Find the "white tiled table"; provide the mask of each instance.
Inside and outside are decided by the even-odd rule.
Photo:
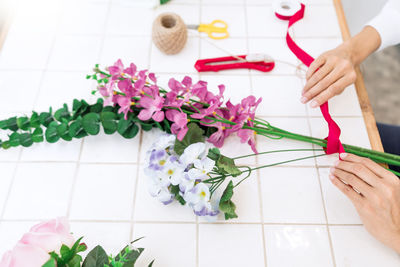
[[[113,254],[135,237],[146,236],[139,244],[147,249],[138,266],[155,258],[157,266],[167,267],[218,266],[255,266],[282,267],[289,266],[320,267],[399,266],[400,258],[368,235],[350,202],[330,183],[327,174],[335,156],[326,157],[260,170],[238,188],[234,197],[240,218],[226,222],[220,218],[217,223],[209,223],[195,217],[188,209],[177,204],[163,206],[148,195],[143,174],[143,154],[158,133],[139,134],[134,140],[125,140],[118,135],[90,137],[68,143],[61,141],[55,144],[37,144],[27,149],[18,148],[0,152],[0,254],[12,246],[31,225],[41,220],[59,216],[69,216],[76,237],[83,235],[89,247],[101,242]],[[164,85],[170,76],[180,78],[186,75],[208,81],[212,87],[224,82],[227,87],[226,94],[236,101],[250,93],[265,98],[257,113],[279,127],[303,134],[325,137],[327,129],[318,110],[312,110],[298,102],[304,81],[296,76],[294,68],[278,62],[275,70],[268,74],[245,70],[198,74],[192,66],[197,58],[220,56],[226,55],[195,34],[191,34],[184,50],[176,56],[165,56],[152,45],[150,37],[152,20],[159,12],[172,11],[181,15],[188,24],[223,19],[229,24],[231,38],[215,43],[236,54],[262,52],[293,64],[299,63],[287,48],[284,38],[286,23],[274,18],[269,0],[176,0],[155,10],[134,7],[133,0],[38,0],[28,2],[17,10],[15,19],[0,55],[0,118],[59,106],[76,98],[95,99],[89,94],[95,84],[84,79],[95,63],[112,64],[118,57],[158,73],[159,79]],[[341,38],[333,3],[329,0],[308,0],[305,19],[294,27],[293,33],[298,44],[314,56],[341,43]],[[343,95],[331,101],[331,110],[343,130],[342,142],[369,147],[369,141],[354,88],[349,88]],[[311,145],[289,140],[274,141],[258,137],[257,144],[259,151],[293,148],[311,148]],[[245,160],[240,163],[259,165],[309,155],[313,152],[264,156]],[[238,144],[237,138],[230,138],[223,150],[228,156],[240,151],[246,154],[251,151],[247,146]]]

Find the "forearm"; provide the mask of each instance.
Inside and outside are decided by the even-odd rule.
[[[371,54],[379,48],[381,43],[381,39],[379,34],[377,30],[370,26],[365,26],[362,31],[347,41],[346,41],[341,45],[347,50],[352,61],[354,65],[358,65]]]

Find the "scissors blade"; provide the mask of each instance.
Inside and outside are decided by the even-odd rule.
[[[188,27],[187,28],[189,29],[198,30],[198,29],[200,25],[190,24],[186,26]]]

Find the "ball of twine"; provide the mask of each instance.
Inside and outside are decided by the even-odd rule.
[[[152,39],[154,43],[163,53],[168,54],[176,54],[180,52],[184,47],[186,43],[187,39],[187,27],[184,22],[180,16],[174,13],[161,13],[155,20],[153,24],[152,33]]]

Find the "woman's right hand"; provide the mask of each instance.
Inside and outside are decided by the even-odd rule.
[[[346,87],[355,82],[356,78],[355,64],[352,55],[349,43],[343,43],[343,44],[332,50],[327,51],[318,57],[310,66],[305,77],[307,81],[302,93],[301,102],[304,103],[310,102],[310,106],[313,108],[320,106],[331,98],[343,92]]]

